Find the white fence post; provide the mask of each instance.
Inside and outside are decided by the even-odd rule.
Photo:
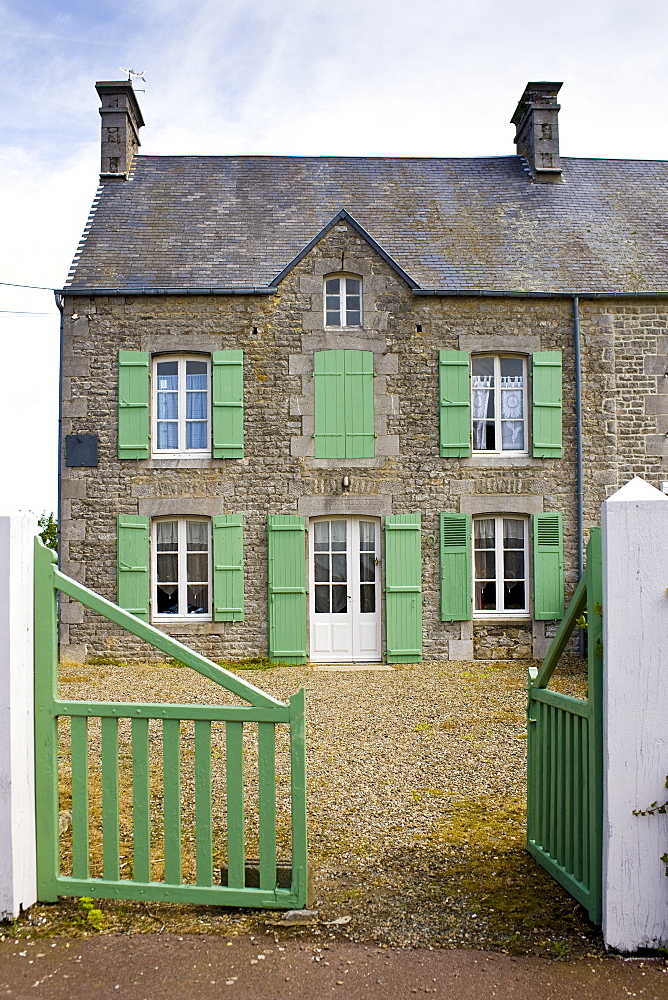
[[[661,855],[668,851],[668,815],[635,816],[632,811],[668,800],[668,789],[663,786],[668,772],[668,548],[668,499],[638,476],[603,503],[603,638],[604,660],[603,701],[604,739],[603,784],[603,932],[606,945],[627,952],[668,945],[668,881]]]
[[[0,516],[0,919],[10,919],[36,901],[36,859],[34,781],[33,636],[33,550],[38,521],[32,515]]]

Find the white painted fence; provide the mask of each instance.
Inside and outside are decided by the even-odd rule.
[[[37,521],[32,515],[0,516],[0,919],[12,918],[36,901],[36,859],[35,836],[33,688],[33,552]]]

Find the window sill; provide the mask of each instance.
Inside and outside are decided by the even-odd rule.
[[[509,614],[499,615],[498,614],[487,616],[474,613],[472,620],[475,622],[483,622],[494,625],[513,624],[526,623],[531,624],[533,619],[528,613],[523,612],[516,615]]]
[[[209,456],[204,455],[200,457],[172,456],[159,457],[154,456],[149,459],[138,460],[136,466],[149,469],[193,468],[216,468],[221,466],[228,459],[214,459]]]
[[[523,467],[521,466],[536,467],[542,466],[545,460],[541,458],[534,458],[529,455],[510,455],[506,456],[497,454],[487,455],[481,453],[477,453],[472,456],[460,459],[462,467],[473,467],[480,468],[486,466],[494,468]]]
[[[195,622],[178,619],[171,622],[167,622],[163,619],[153,619],[151,622],[152,625],[171,636],[179,635],[190,636],[188,635],[217,634],[223,634],[226,623],[218,622],[214,622],[210,620]]]

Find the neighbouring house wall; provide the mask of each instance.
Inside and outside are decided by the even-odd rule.
[[[245,621],[175,623],[170,632],[211,657],[250,655],[267,651],[267,514],[326,513],[334,500],[338,511],[422,514],[424,659],[525,657],[542,654],[554,623],[498,620],[441,622],[439,607],[439,513],[444,512],[532,514],[543,511],[563,514],[567,594],[576,584],[576,457],[572,302],[567,299],[415,297],[401,277],[346,223],[332,228],[281,283],[276,295],[67,297],[64,317],[63,434],[99,434],[99,465],[94,468],[63,468],[61,528],[63,570],[113,600],[116,596],[116,514],[244,513]],[[600,503],[634,473],[653,481],[664,478],[668,413],[668,378],[663,377],[668,338],[663,335],[668,302],[581,301],[586,526],[598,523]],[[117,459],[117,366],[119,349],[161,352],[244,350],[245,457],[241,459]],[[523,353],[563,351],[563,458],[489,457],[440,458],[438,353],[440,349]],[[312,354],[327,348],[370,350],[374,357],[376,457],[364,459],[315,459],[313,447]],[[149,651],[77,605],[63,603],[61,636],[64,655],[149,655]],[[362,330],[324,330],[322,295],[323,275],[343,268],[363,279],[364,309]],[[341,488],[344,474],[350,478],[350,489]]]

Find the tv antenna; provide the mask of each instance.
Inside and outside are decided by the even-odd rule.
[[[146,82],[145,77],[145,70],[143,70],[138,72],[128,68],[123,67],[119,67],[122,72],[128,73],[128,81],[132,82],[132,77]]]

